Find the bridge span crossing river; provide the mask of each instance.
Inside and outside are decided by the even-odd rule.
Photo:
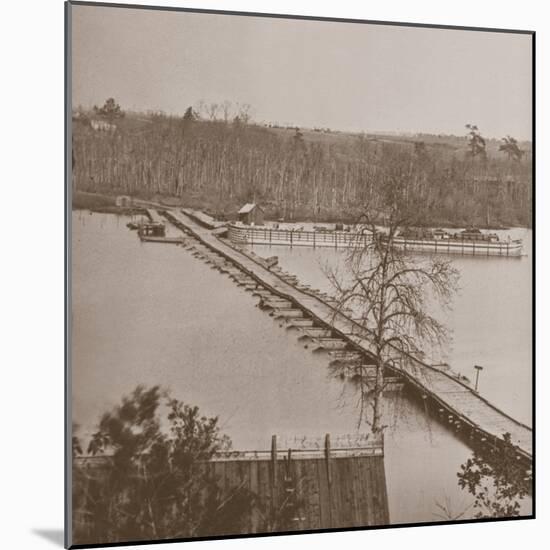
[[[73,414],[84,439],[92,433],[101,413],[114,405],[138,383],[164,385],[183,401],[199,406],[203,414],[219,416],[222,430],[230,436],[236,449],[268,449],[272,433],[283,437],[360,433],[364,427],[357,426],[358,408],[357,389],[353,384],[331,377],[325,356],[307,351],[292,332],[280,328],[277,322],[256,307],[258,300],[178,246],[142,243],[125,227],[129,218],[80,211],[73,212],[72,351],[73,379]],[[426,413],[421,402],[404,392],[387,398],[385,460],[391,523],[437,521],[440,504],[447,504],[458,513],[469,506],[469,496],[457,487],[456,473],[472,452],[450,429]],[[524,511],[529,513],[530,501],[525,502]],[[287,261],[277,249],[283,265]],[[298,265],[305,259],[296,257]]]

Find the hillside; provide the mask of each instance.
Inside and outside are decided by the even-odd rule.
[[[460,225],[531,225],[531,155],[529,142],[520,144],[525,153],[520,162],[514,162],[498,149],[500,144],[497,140],[487,140],[487,161],[468,156],[468,141],[460,136],[362,134],[310,129],[283,128],[233,122],[193,120],[156,114],[127,113],[124,118],[117,119],[109,129],[94,129],[90,122],[99,118],[89,113],[73,118],[73,189],[108,194],[128,194],[146,198],[162,198],[209,210],[216,215],[231,217],[242,203],[252,201],[263,203],[270,218],[325,220],[352,220],[361,212],[362,206],[376,203],[380,194],[381,176],[398,163],[407,168],[409,192],[425,201],[431,224]]]

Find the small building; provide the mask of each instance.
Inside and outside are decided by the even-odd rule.
[[[124,195],[120,195],[122,196],[117,196],[115,200],[115,203],[117,207],[131,207],[132,205],[132,199],[130,196]]]
[[[448,239],[449,237],[449,235],[445,230],[441,229],[437,229],[433,231],[433,235],[434,239],[439,240]]]
[[[264,210],[258,205],[254,203],[247,203],[239,210],[238,214],[240,222],[247,225],[263,225],[264,221]]]
[[[93,119],[89,122],[93,130],[101,132],[113,132],[115,131],[117,127],[116,125],[103,120]]]
[[[165,237],[165,226],[162,222],[155,221],[151,222],[144,222],[139,225],[138,232],[139,237],[143,239],[145,237]]]

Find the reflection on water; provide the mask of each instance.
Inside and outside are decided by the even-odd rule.
[[[330,377],[327,357],[322,354],[312,354],[296,339],[296,333],[286,330],[256,307],[256,299],[180,247],[140,242],[125,226],[128,218],[82,212],[73,212],[72,278],[72,390],[73,420],[80,424],[82,435],[90,434],[100,414],[114,405],[138,383],[168,387],[180,399],[199,406],[203,415],[219,415],[222,428],[232,439],[236,449],[269,449],[271,434],[289,438],[299,435],[349,434],[357,431],[357,396],[354,386]],[[438,519],[436,503],[449,498],[458,513],[470,502],[457,486],[456,471],[471,452],[451,432],[429,417],[415,401],[401,394],[387,403],[386,423],[390,426],[385,434],[386,472],[392,522],[431,521]],[[300,251],[300,255],[290,252],[288,258],[299,258],[307,273],[308,251]]]
[[[446,313],[434,304],[433,315],[442,321],[451,330],[453,338],[450,347],[441,358],[449,363],[453,369],[474,381],[475,377],[474,365],[483,365],[479,386],[480,393],[490,401],[512,416],[528,425],[532,425],[532,302],[532,261],[531,257],[532,231],[515,229],[510,231],[500,231],[500,238],[505,239],[509,233],[512,238],[523,238],[525,255],[521,258],[498,258],[450,257],[460,274],[460,289],[454,300],[452,312]],[[259,246],[254,245],[254,252],[261,256],[277,255],[282,268],[296,275],[302,282],[328,292],[333,292],[325,273],[327,266],[344,271],[345,252],[328,249],[321,249]]]

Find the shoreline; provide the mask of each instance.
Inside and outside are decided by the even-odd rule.
[[[237,217],[220,216],[205,207],[187,204],[182,201],[176,201],[168,196],[164,201],[162,197],[151,200],[136,197],[132,197],[133,206],[116,206],[117,195],[79,191],[73,191],[72,210],[88,210],[94,212],[121,215],[137,215],[143,213],[144,209],[148,207],[168,209],[190,207],[207,213],[215,218],[229,223],[235,221]],[[356,220],[349,217],[342,217],[335,221],[334,215],[329,215],[321,219],[306,218],[297,220],[289,220],[281,223],[297,224],[306,223],[330,224],[341,223],[354,226]],[[476,224],[474,227],[484,230],[490,230],[533,229],[532,225],[498,224]],[[434,228],[443,227],[451,229],[460,229],[473,226],[472,225],[448,221],[439,222],[421,227]],[[266,222],[275,222],[280,221],[266,216]]]

